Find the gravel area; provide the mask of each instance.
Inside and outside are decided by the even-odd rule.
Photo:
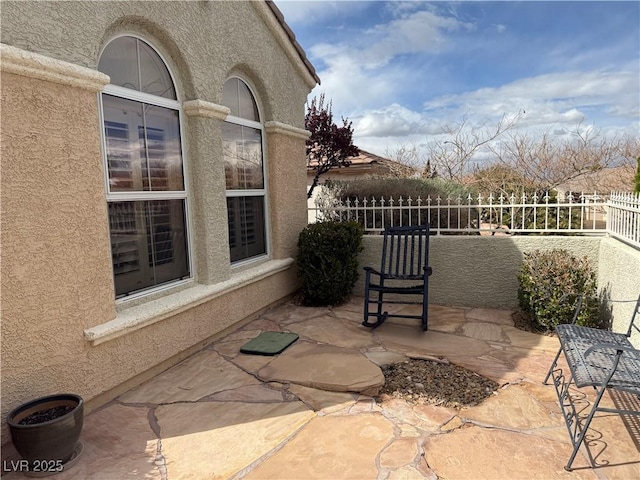
[[[385,383],[380,392],[379,399],[383,400],[390,397],[404,399],[412,403],[430,404],[456,408],[468,407],[477,405],[490,396],[498,389],[499,385],[495,382],[460,366],[427,360],[411,359],[402,362],[381,367],[385,378]]]

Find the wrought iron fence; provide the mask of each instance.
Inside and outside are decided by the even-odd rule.
[[[640,193],[612,193],[607,204],[608,208],[607,227],[607,232],[611,235],[628,243],[636,247],[640,248]]]
[[[428,223],[435,234],[482,234],[569,233],[588,233],[605,234],[607,230],[606,214],[608,203],[604,198],[596,194],[574,193],[570,192],[563,195],[549,194],[483,196],[420,198],[357,198],[342,200],[320,197],[310,210],[316,220],[357,221],[363,225],[367,233],[379,233],[388,226],[398,226]],[[629,220],[620,220],[626,229]],[[638,216],[636,202],[636,228]]]

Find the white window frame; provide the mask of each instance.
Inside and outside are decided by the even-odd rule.
[[[194,274],[192,228],[189,195],[189,175],[184,142],[184,117],[179,89],[169,63],[159,50],[148,40],[134,33],[121,33],[110,38],[103,46],[98,57],[100,59],[106,48],[115,40],[122,37],[128,37],[135,38],[147,44],[161,59],[170,76],[176,95],[176,100],[161,97],[111,84],[106,85],[102,91],[98,93],[99,113],[106,199],[108,205],[109,202],[164,200],[180,199],[184,200],[185,222],[185,237],[187,245],[187,259],[189,267],[189,277],[138,291],[116,299],[116,306],[147,296],[171,289],[194,281]],[[104,94],[174,110],[178,112],[181,154],[182,158],[183,190],[167,192],[159,191],[111,192],[110,189],[104,117],[103,100]]]
[[[225,81],[235,78],[244,83],[251,93],[257,109],[260,122],[253,121],[232,115],[228,114],[224,121],[230,123],[260,130],[261,134],[263,189],[245,189],[247,190],[236,189],[230,190],[225,188],[225,198],[238,197],[263,196],[264,206],[264,223],[265,245],[265,253],[234,262],[230,262],[230,267],[233,269],[271,257],[270,217],[269,211],[268,192],[266,134],[262,109],[258,101],[253,88],[247,80],[237,75],[231,75]]]

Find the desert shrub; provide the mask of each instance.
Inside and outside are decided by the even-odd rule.
[[[525,254],[525,258],[518,276],[519,284],[518,294],[520,307],[531,326],[538,330],[549,331],[559,324],[571,322],[577,305],[578,296],[583,296],[583,304],[577,320],[578,325],[593,327],[601,326],[599,319],[599,302],[596,292],[596,277],[586,257],[576,258],[566,250],[556,249],[547,251],[538,250]]]
[[[373,177],[346,181],[327,181],[320,204],[326,207],[325,216],[331,218],[332,207],[337,202],[353,202],[357,199],[361,202],[365,198],[371,207],[373,198],[379,207],[381,199],[385,199],[385,205],[389,205],[389,199],[393,198],[395,207],[399,205],[399,198],[403,199],[403,204],[406,208],[410,197],[412,208],[384,212],[384,222],[379,211],[374,215],[370,212],[360,211],[358,215],[353,214],[351,219],[373,229],[388,225],[429,224],[433,232],[436,228],[465,228],[470,227],[477,228],[479,224],[479,210],[472,205],[469,209],[468,197],[472,192],[458,183],[438,178],[430,179]],[[418,208],[417,198],[421,199],[421,208]],[[427,209],[429,197],[431,208]],[[436,208],[440,197],[440,208]],[[448,208],[448,198],[452,208]],[[456,208],[459,203],[462,208]]]
[[[302,282],[303,304],[311,306],[318,306],[340,304],[348,298],[358,278],[358,255],[362,250],[363,227],[355,222],[322,222],[308,225],[300,234],[298,242],[298,252],[296,261]]]

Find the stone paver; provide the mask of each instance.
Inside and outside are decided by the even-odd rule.
[[[328,391],[292,384],[289,388],[290,392],[301,400],[311,408],[316,411],[322,410],[326,413],[342,410],[352,406],[356,401],[354,394]]]
[[[347,416],[331,416],[315,418],[286,445],[248,474],[245,479],[290,479],[294,480],[307,479],[375,479],[378,474],[376,459],[381,450],[394,439],[393,425],[381,415],[366,413],[361,415]]]
[[[120,401],[124,403],[148,403],[155,404],[170,403],[180,401],[194,401],[217,392],[260,383],[257,379],[234,366],[215,352],[205,349],[195,354],[179,364],[120,397]]]
[[[264,380],[283,381],[325,390],[343,392],[370,392],[377,393],[378,389],[384,384],[384,378],[379,367],[370,361],[358,351],[326,345],[317,345],[298,341],[257,373]]]
[[[463,354],[469,356],[479,356],[489,352],[491,348],[485,341],[433,331],[423,332],[417,325],[412,327],[386,323],[376,329],[376,335],[384,346],[391,350],[398,350],[403,352],[412,351],[419,351],[428,354],[448,357],[453,354]]]
[[[380,366],[390,365],[395,363],[399,363],[405,361],[408,357],[406,355],[388,351],[366,351],[364,353],[367,358],[374,363]]]
[[[81,438],[84,445],[84,450],[77,463],[72,468],[53,477],[57,480],[83,480],[88,479],[107,480],[131,478],[162,479],[161,471],[156,462],[159,444],[158,438],[150,426],[148,418],[149,409],[142,407],[129,407],[113,404],[86,417]]]
[[[464,410],[461,414],[464,418],[489,427],[498,427],[516,429],[524,431],[546,427],[565,427],[560,413],[551,411],[539,400],[524,388],[519,385],[511,385],[500,390],[480,405]]]
[[[328,316],[319,317],[289,325],[291,331],[298,334],[303,338],[317,342],[345,348],[354,348],[371,347],[377,344],[370,331],[366,330],[362,327],[349,322],[344,322],[334,317],[327,315]]]
[[[478,427],[462,428],[455,430],[446,435],[432,436],[427,439],[424,446],[427,463],[439,478],[487,480],[506,479],[538,479],[542,480],[567,478],[584,479],[597,479],[596,473],[589,470],[576,470],[570,474],[564,471],[563,466],[571,453],[570,444],[509,431],[493,430]],[[575,464],[576,468],[586,466],[586,461],[580,457]]]
[[[157,407],[155,412],[162,436],[162,454],[165,460],[168,479],[225,479],[240,471],[275,448],[316,415],[300,402],[273,404],[200,402],[192,404],[176,404]]]
[[[466,320],[478,320],[484,322],[513,326],[513,321],[512,317],[513,311],[509,310],[501,310],[482,308],[474,308],[465,313]]]
[[[572,449],[552,385],[540,384],[558,348],[558,339],[514,329],[510,311],[429,305],[429,332],[422,332],[416,320],[391,319],[375,331],[361,326],[363,298],[356,297],[341,306],[330,308],[307,308],[290,302],[268,310],[263,315],[86,417],[82,440],[86,449],[76,465],[56,477],[62,480],[139,478],[154,479],[345,479],[570,479],[627,480],[640,478],[640,462],[637,427],[616,415],[600,414],[592,422],[589,450],[596,461],[594,470],[583,450],[578,453],[572,473],[563,471]],[[385,395],[373,398],[384,380],[379,366],[405,360],[408,355],[441,357],[500,383],[499,392],[473,408],[454,409],[431,405],[417,405]],[[238,351],[246,341],[265,331],[296,331],[302,338],[278,356],[243,355]],[[592,388],[572,391],[589,403],[594,396]],[[415,314],[419,306],[392,306],[391,310]],[[629,400],[605,395],[601,406]],[[3,459],[18,457],[11,448],[3,448]],[[24,478],[16,473],[8,473],[2,479]]]
[[[469,322],[462,327],[461,332],[464,336],[486,341],[497,342],[501,342],[505,341],[505,335],[502,329],[498,325],[476,322]]]

